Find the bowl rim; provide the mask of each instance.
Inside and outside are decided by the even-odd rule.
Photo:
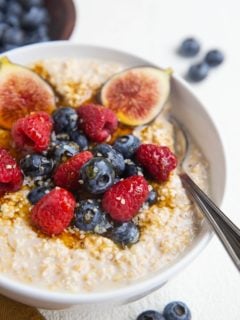
[[[104,292],[82,293],[76,293],[56,292],[25,284],[6,277],[7,276],[0,275],[0,292],[2,288],[10,292],[33,299],[50,303],[69,304],[84,304],[104,302],[125,299],[134,295],[142,293],[152,289],[158,284],[164,283],[171,277],[179,272],[198,256],[203,249],[207,246],[213,235],[212,230],[206,226],[206,229],[200,237],[197,243],[193,246],[189,252],[185,252],[184,256],[177,259],[176,263],[156,272],[151,278],[145,279],[140,279],[139,281],[128,284],[122,287]],[[155,65],[156,64],[140,56],[109,47],[84,44],[79,44],[68,41],[52,41],[50,42],[34,44],[14,49],[3,53],[0,57],[12,52],[21,54],[22,53],[29,49],[45,48],[47,49],[56,48],[60,49],[67,46],[73,49],[76,48],[79,50],[83,48],[95,51],[101,50],[113,54],[119,54],[134,59],[141,59],[149,64]],[[171,75],[175,81],[181,84],[182,88],[193,96],[197,103],[206,114],[215,132],[220,143],[223,165],[224,165],[222,198],[219,204],[220,205],[224,197],[226,185],[226,158],[222,140],[218,130],[210,115],[202,103],[195,94],[193,90],[187,82],[176,74]]]

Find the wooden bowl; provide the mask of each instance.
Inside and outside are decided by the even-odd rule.
[[[45,0],[45,4],[49,12],[51,20],[50,23],[49,33],[51,41],[52,40],[66,40],[70,38],[76,22],[76,11],[75,6],[72,0]]]

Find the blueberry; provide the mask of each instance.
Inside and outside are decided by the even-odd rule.
[[[21,158],[20,165],[22,170],[26,176],[34,177],[41,176],[46,176],[50,174],[52,172],[53,168],[53,161],[42,155],[36,154],[32,154],[30,155],[26,155],[22,160]]]
[[[22,21],[22,26],[27,29],[33,29],[38,27],[39,25],[47,23],[49,19],[49,15],[47,10],[45,8],[37,7],[33,6],[35,7],[31,7],[29,11],[23,16]]]
[[[17,16],[12,14],[8,14],[5,19],[6,23],[9,23],[7,24],[18,29],[21,29],[19,28],[20,26],[20,18]],[[21,30],[20,30],[21,32],[23,31]],[[24,44],[23,41],[22,44]]]
[[[200,50],[200,45],[198,41],[196,39],[192,38],[186,38],[181,44],[179,49],[179,53],[183,56],[188,57],[192,57],[196,55]]]
[[[125,162],[125,166],[124,177],[128,177],[136,175],[143,175],[143,171],[141,167],[136,165],[131,159],[126,159]]]
[[[124,159],[121,153],[120,153],[114,149],[110,145],[106,144],[99,144],[92,150],[93,154],[98,157],[103,157],[109,160],[109,161],[112,165],[116,173],[116,175],[121,175],[123,172],[125,168],[125,164]]]
[[[150,191],[148,197],[146,201],[149,205],[152,205],[156,203],[157,201],[158,196],[156,191],[154,189]]]
[[[4,44],[11,44],[19,46],[19,45],[23,45],[25,40],[25,35],[23,31],[15,27],[10,27],[4,32],[2,40],[3,45]]]
[[[7,6],[7,1],[9,0],[0,0],[0,10],[4,10]]]
[[[0,42],[2,43],[3,36],[5,32],[9,27],[7,23],[3,22],[0,22]]]
[[[65,141],[70,141],[70,137],[68,133],[59,133],[59,134],[52,133],[52,138],[54,135],[55,134],[55,137],[53,138],[53,142],[55,138],[55,141],[60,142],[58,141],[63,141],[67,142]]]
[[[35,204],[44,196],[52,189],[47,188],[49,187],[39,186],[41,187],[36,187],[35,189],[31,190],[27,196],[28,199],[30,203],[34,205]]]
[[[206,54],[205,61],[210,67],[215,67],[221,64],[224,60],[224,56],[222,52],[218,50],[212,50],[210,51]]]
[[[79,131],[77,130],[75,130],[70,133],[70,135],[71,139],[76,143],[79,145],[81,151],[82,150],[87,150],[88,148],[88,141],[85,135]]]
[[[4,51],[6,51],[14,49],[18,47],[19,47],[19,46],[12,44],[5,44],[4,47]]]
[[[191,318],[191,313],[187,305],[182,302],[178,301],[174,302],[172,302],[167,305],[164,309],[163,314],[166,319],[167,320],[190,320]]]
[[[115,174],[114,170],[111,164],[108,160],[101,157],[95,157],[91,159],[85,164],[84,164],[80,171],[81,176],[84,183],[85,188],[91,193],[95,194],[99,194],[103,193],[107,190],[114,184]]]
[[[201,81],[207,77],[209,72],[209,68],[208,64],[204,62],[200,62],[200,63],[193,65],[189,68],[187,76],[188,80],[195,82],[197,82]]]
[[[48,156],[54,160],[55,164],[57,164],[66,158],[71,157],[79,153],[79,146],[75,143],[71,141],[53,141],[48,151]]]
[[[78,117],[77,113],[75,109],[70,107],[64,107],[57,109],[52,115],[54,123],[54,128],[56,133],[60,133],[65,132],[69,133],[77,128],[77,123]]]
[[[125,222],[113,228],[113,229],[109,236],[114,242],[123,246],[131,245],[132,244],[136,243],[139,239],[140,235],[139,228],[132,222]]]
[[[39,41],[43,42],[41,41],[48,41],[50,40],[49,35],[49,30],[47,24],[42,24],[44,25],[40,25],[36,32],[39,40]]]
[[[81,230],[90,232],[94,232],[98,234],[103,234],[107,232],[108,230],[112,228],[112,225],[109,220],[105,212],[103,212],[97,200],[90,199],[88,200],[84,200],[79,202],[77,208],[75,209],[75,213],[74,224],[77,228]]]
[[[19,1],[9,1],[9,3],[7,7],[7,14],[10,15],[16,16],[19,17],[23,14],[23,10],[22,6],[17,2]]]
[[[162,314],[157,311],[151,310],[147,310],[149,311],[146,311],[140,314],[137,318],[137,320],[166,320]]]
[[[37,7],[37,6],[39,7],[43,7],[44,5],[44,0],[19,0],[22,5],[27,9],[28,9],[34,6]]]
[[[139,147],[140,143],[140,139],[133,135],[124,135],[126,136],[121,136],[115,140],[114,145],[113,143],[113,148],[123,155],[124,158],[131,158],[134,154],[137,148]]]

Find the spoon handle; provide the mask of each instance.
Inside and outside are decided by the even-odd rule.
[[[188,174],[182,173],[180,176],[183,184],[186,189],[191,195],[210,223],[213,228],[239,271],[240,271],[240,229],[219,209],[212,201],[193,181]]]

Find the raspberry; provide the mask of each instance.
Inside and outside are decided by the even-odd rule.
[[[141,176],[132,176],[128,178],[117,183],[108,190],[104,195],[102,201],[102,207],[114,220],[122,222],[131,220],[137,213],[144,202],[147,198],[149,193],[147,181]]]
[[[102,142],[107,139],[109,135],[113,133],[117,128],[118,121],[116,116],[111,110],[100,105],[92,104],[81,106],[78,110],[78,114],[80,119],[79,122],[79,126],[90,139],[95,142]]]
[[[53,177],[55,184],[61,187],[72,190],[79,188],[79,180],[80,170],[84,163],[85,163],[93,157],[91,152],[87,151],[83,151],[74,156],[65,162],[59,165],[59,166],[56,170]]]
[[[6,192],[13,192],[19,190],[22,185],[23,181],[23,177],[22,173],[15,160],[9,153],[7,150],[0,148],[0,195],[2,195]]]
[[[143,166],[150,175],[155,179],[161,182],[167,181],[169,177],[171,171],[175,169],[177,165],[177,160],[175,156],[168,147],[164,146],[160,146],[152,144],[143,144],[136,150],[136,158],[139,164]]]
[[[15,123],[12,128],[12,136],[15,142],[16,146],[23,150],[30,152],[41,152],[47,149],[49,145],[51,132],[52,128],[52,120],[50,116],[45,112],[38,112],[27,116],[23,118],[18,119]]]
[[[31,218],[33,225],[40,229],[41,231],[50,236],[53,235],[57,235],[63,232],[66,227],[68,227],[73,217],[76,204],[75,200],[72,194],[66,190],[58,187],[57,187],[41,198],[33,208],[31,212]]]

